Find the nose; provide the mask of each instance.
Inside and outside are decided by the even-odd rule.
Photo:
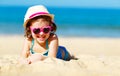
[[[42,31],[38,34],[43,35],[44,35],[44,33]]]

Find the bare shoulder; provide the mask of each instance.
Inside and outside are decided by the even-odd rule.
[[[49,38],[49,41],[57,40],[58,42],[58,36],[55,34],[51,34]]]
[[[27,38],[25,38],[24,41],[24,45],[30,46],[32,41],[33,40],[31,40]]]
[[[52,45],[54,44],[58,44],[59,40],[58,42],[58,36],[56,34],[52,34],[52,36],[51,34],[48,40],[48,43]]]

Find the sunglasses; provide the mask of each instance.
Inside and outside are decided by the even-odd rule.
[[[49,26],[45,26],[47,27],[39,28],[30,28],[34,34],[40,34],[38,33],[42,32],[46,34],[50,32],[51,31],[51,27]]]

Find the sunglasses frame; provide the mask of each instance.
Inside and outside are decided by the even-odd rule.
[[[30,27],[30,30],[35,34],[39,34],[40,32],[44,32],[42,33],[46,34],[52,31],[52,27],[50,26],[44,26],[46,27],[38,28],[34,28]],[[49,31],[47,32],[45,32],[45,28],[49,28]],[[36,30],[38,32],[33,31]]]

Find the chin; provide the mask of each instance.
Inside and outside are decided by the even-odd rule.
[[[39,41],[41,40],[37,41],[41,44],[45,43],[45,41]]]
[[[38,37],[37,41],[40,43],[45,43],[46,41],[46,39],[39,39]]]

